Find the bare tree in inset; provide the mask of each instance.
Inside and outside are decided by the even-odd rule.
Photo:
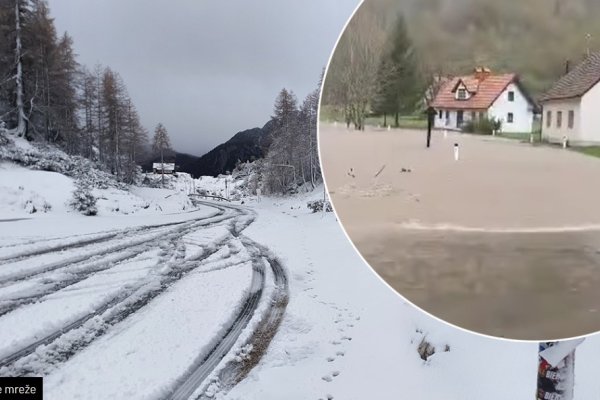
[[[361,8],[352,19],[340,40],[332,59],[325,82],[323,96],[326,103],[342,108],[347,126],[353,124],[356,130],[363,130],[366,116],[369,110],[370,103],[376,94],[378,87],[378,72],[385,34],[382,24],[368,9]]]

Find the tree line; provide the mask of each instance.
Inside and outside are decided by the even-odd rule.
[[[142,126],[138,112],[119,73],[107,66],[97,65],[91,70],[78,63],[73,48],[73,39],[66,33],[58,35],[46,0],[0,0],[0,95],[0,122],[9,133],[32,140],[41,140],[58,145],[69,154],[83,156],[97,162],[100,167],[112,173],[120,180],[130,183],[134,181],[139,171],[138,165],[148,157],[149,145],[148,131]]]
[[[321,171],[319,161],[317,138],[317,116],[319,96],[319,89],[312,90],[300,104],[294,92],[285,88],[279,92],[275,102],[273,115],[271,120],[274,125],[271,135],[272,141],[264,159],[257,161],[258,167],[258,178],[267,193],[282,194],[292,193],[302,187],[312,190],[321,180]]]
[[[420,112],[435,94],[444,77],[468,74],[477,66],[486,66],[499,73],[518,73],[529,92],[536,98],[550,88],[565,72],[567,68],[580,62],[591,52],[600,51],[600,0],[527,0],[506,2],[490,0],[366,0],[349,23],[334,52],[325,81],[323,103],[344,116],[347,124],[362,130],[366,117],[370,114],[394,116]]]
[[[389,16],[375,13],[369,3],[365,3],[349,23],[336,48],[331,61],[323,90],[323,104],[334,107],[341,113],[348,127],[352,126],[359,131],[365,128],[365,121],[369,114],[383,115],[386,125],[388,116],[393,116],[395,126],[399,125],[399,116],[418,112],[422,107],[423,94],[426,87],[426,76],[422,70],[421,60],[409,34],[403,14],[398,14],[390,25]]]

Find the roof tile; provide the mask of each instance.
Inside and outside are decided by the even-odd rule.
[[[565,75],[555,83],[553,87],[541,97],[541,102],[552,100],[574,98],[583,96],[587,92],[600,81],[600,53],[596,53],[589,56],[569,73]]]
[[[518,78],[516,74],[503,74],[499,75],[491,75],[481,81],[473,75],[458,77],[453,78],[442,87],[431,105],[435,108],[464,109],[474,109],[481,110],[488,109],[502,93],[510,83],[516,82]],[[461,80],[472,94],[468,100],[456,100],[453,90]]]

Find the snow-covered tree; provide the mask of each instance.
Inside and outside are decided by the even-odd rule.
[[[95,161],[122,180],[130,182],[133,172],[138,170],[135,165],[142,162],[147,144],[147,133],[143,128],[125,85],[119,74],[110,68],[99,65],[91,72],[78,64],[73,48],[73,39],[66,33],[58,35],[46,0],[0,0],[0,121],[4,123],[8,133],[34,140],[57,144],[70,155],[81,155]]]
[[[70,204],[73,209],[87,216],[93,216],[97,214],[97,206],[96,208],[97,199],[93,195],[89,187],[82,183],[78,183],[72,197]]]
[[[156,153],[160,155],[161,164],[164,164],[164,158],[165,154],[171,150],[171,145],[169,136],[167,130],[163,124],[160,123],[156,126],[153,141],[153,149]],[[162,169],[162,183],[164,186],[164,168],[160,168]]]

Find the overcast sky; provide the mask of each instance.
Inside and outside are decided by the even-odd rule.
[[[48,0],[58,32],[68,31],[73,38],[79,62],[91,68],[97,63],[109,66],[120,73],[139,112],[144,126],[152,132],[157,122],[163,122],[171,135],[174,148],[180,152],[201,155],[242,130],[264,125],[271,115],[275,98],[281,88],[286,87],[293,90],[301,101],[316,85],[340,31],[360,0],[175,0]]]

